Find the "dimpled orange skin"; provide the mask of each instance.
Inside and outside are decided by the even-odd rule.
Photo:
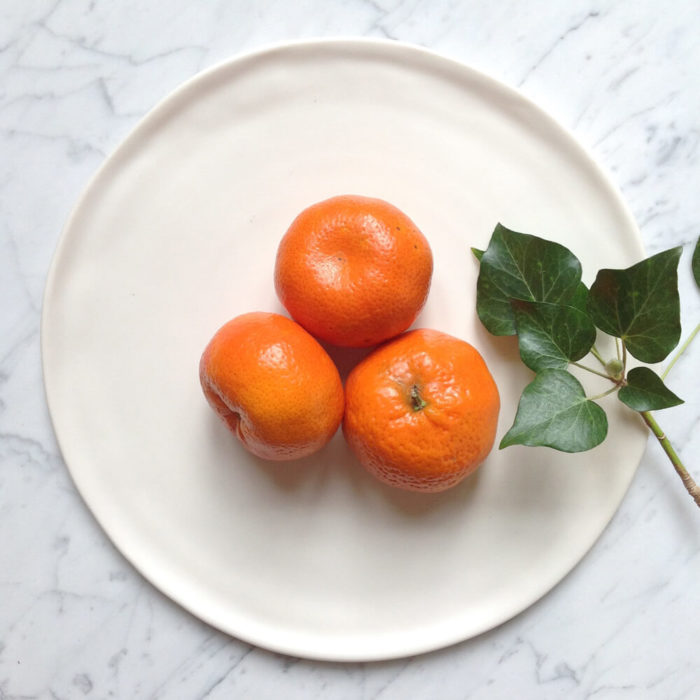
[[[298,215],[282,239],[278,249],[274,277],[278,297],[294,319],[315,336],[335,345],[353,347],[371,346],[401,333],[412,324],[426,301],[431,281],[433,266],[432,252],[426,239],[413,222],[397,208],[383,200],[353,195],[341,195],[312,205]]]
[[[346,382],[346,404],[343,428],[346,439],[364,467],[383,482],[402,489],[425,492],[439,492],[454,486],[477,468],[488,455],[494,443],[500,406],[498,389],[482,357],[472,345],[449,335],[430,329],[410,331],[378,348],[353,369]]]
[[[279,314],[255,312],[236,317],[219,329],[207,346],[200,360],[200,380],[205,396],[212,407],[248,450],[259,457],[270,460],[292,460],[314,453],[326,444],[337,430],[342,419],[344,399],[342,383],[337,369],[326,352],[314,338],[295,322]]]

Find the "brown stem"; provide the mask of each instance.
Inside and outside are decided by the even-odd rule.
[[[687,490],[699,508],[700,506],[700,488],[686,469],[666,436],[652,415],[649,411],[642,411],[640,414],[647,425],[658,439],[660,444],[666,453]]]

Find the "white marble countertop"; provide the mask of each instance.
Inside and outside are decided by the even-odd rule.
[[[581,564],[543,600],[497,629],[447,649],[407,659],[365,664],[321,663],[280,656],[230,638],[189,615],[143,580],[112,546],[76,492],[55,442],[43,393],[38,329],[45,279],[63,223],[92,174],[144,114],[178,84],[204,68],[240,52],[282,40],[326,36],[384,37],[419,44],[483,70],[531,97],[569,128],[609,172],[629,204],[650,254],[681,243],[685,248],[680,278],[684,335],[700,320],[700,296],[691,279],[688,260],[700,230],[700,12],[696,0],[549,2],[450,2],[446,0],[307,1],[302,3],[188,2],[181,0],[112,3],[87,0],[5,0],[0,11],[0,440],[0,698],[443,698],[700,698],[700,597],[700,516],[657,444],[650,442],[635,479],[614,520]],[[659,418],[697,479],[700,406],[697,377],[699,340],[675,367],[668,382],[687,402]]]

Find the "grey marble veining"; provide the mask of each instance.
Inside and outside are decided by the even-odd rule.
[[[597,698],[697,698],[700,684],[697,650],[700,636],[700,516],[657,445],[650,442],[634,482],[617,515],[582,563],[550,594],[510,622],[475,639],[419,657],[371,664],[320,663],[279,656],[225,636],[190,616],[144,581],[113,548],[75,491],[54,438],[42,388],[39,325],[45,279],[61,227],[92,174],[141,117],[170,90],[199,71],[234,54],[280,40],[337,35],[381,37],[417,43],[477,67],[519,89],[557,117],[595,155],[620,188],[634,214],[649,253],[677,245],[685,246],[680,278],[685,333],[700,320],[700,294],[694,286],[687,261],[700,230],[700,8],[695,0],[618,2],[460,2],[417,0],[277,3],[50,0],[4,0],[0,20],[0,698],[362,698]],[[658,417],[686,462],[700,477],[700,397],[697,380],[699,347],[696,341],[670,375],[669,384],[687,403]]]

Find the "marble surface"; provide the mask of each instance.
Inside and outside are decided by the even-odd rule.
[[[478,68],[523,91],[567,126],[609,172],[629,204],[650,254],[678,244],[685,246],[680,278],[684,335],[700,320],[700,294],[691,280],[688,261],[700,229],[700,40],[700,8],[695,0],[616,2],[452,2],[445,0],[408,0],[192,3],[182,1],[4,0],[0,9],[0,583],[0,698],[437,698],[698,698],[700,619],[700,516],[657,444],[650,441],[636,477],[614,520],[579,566],[544,599],[501,627],[453,647],[408,659],[362,664],[319,663],[272,654],[217,632],[171,603],[133,570],[106,538],[75,491],[53,435],[42,387],[39,328],[44,282],[62,225],[92,174],[135,124],[162,97],[196,72],[238,53],[281,40],[326,36],[370,36],[417,43]],[[677,364],[667,382],[687,403],[658,417],[684,459],[699,478],[700,406],[697,377],[699,340]]]

